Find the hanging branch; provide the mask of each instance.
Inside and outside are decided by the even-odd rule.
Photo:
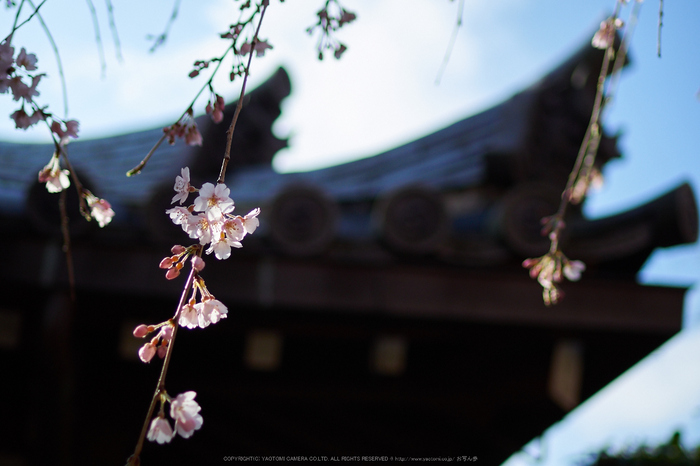
[[[657,45],[657,55],[660,59],[661,57],[661,34],[663,23],[663,0],[659,0],[659,9],[658,22]]]
[[[177,120],[177,122],[181,121],[190,111],[204,90],[209,88],[224,59],[229,52],[233,50],[233,46],[229,46],[222,56],[212,61],[218,62],[209,79],[200,89],[192,100],[187,108],[180,116]],[[168,136],[168,131],[163,131],[165,132],[149,151],[139,164],[127,172],[125,176],[130,177],[141,173],[152,156],[158,148]]]
[[[66,81],[58,48],[48,28],[41,15],[38,11],[39,7],[35,7],[31,0],[27,0],[31,6],[35,9],[35,13],[42,27],[46,34],[56,58],[62,90],[64,105],[64,117],[67,117],[68,113],[68,101]],[[41,6],[46,0],[39,5]]]
[[[580,261],[568,259],[560,249],[561,235],[566,226],[564,220],[568,204],[582,201],[589,186],[600,141],[603,135],[600,125],[601,111],[613,95],[610,86],[606,92],[605,85],[611,60],[616,57],[614,46],[616,31],[623,24],[618,17],[620,8],[623,0],[617,0],[615,11],[611,17],[602,22],[599,30],[592,39],[592,46],[605,50],[596,88],[596,92],[591,116],[574,164],[561,197],[559,208],[555,214],[542,219],[542,234],[549,236],[551,249],[544,256],[537,258],[529,258],[522,262],[523,267],[530,269],[530,276],[537,279],[543,289],[543,300],[546,305],[556,304],[563,295],[557,284],[565,277],[573,281],[578,280],[586,265]],[[639,11],[638,4],[632,10],[630,22],[632,26],[627,30],[620,47],[613,68],[613,73],[617,73],[623,65],[628,41]]]
[[[175,0],[172,11],[165,28],[164,32],[157,36],[152,35],[148,35],[147,38],[149,40],[154,40],[154,43],[149,51],[152,53],[159,47],[164,44],[167,39],[170,29],[176,19],[178,15],[179,7],[181,0]]]
[[[98,50],[98,54],[100,59],[101,67],[101,75],[103,79],[106,75],[106,61],[105,56],[104,49],[101,37],[99,24],[96,11],[92,0],[86,0],[88,7],[89,8],[95,34],[95,39]]]
[[[114,16],[113,6],[111,0],[105,0],[106,5],[108,13],[108,17],[110,29],[112,33],[115,50],[116,57],[119,62],[123,62],[123,58],[121,52],[121,47],[118,32],[115,21]]]
[[[456,40],[459,30],[462,25],[462,21],[464,5],[464,0],[460,0],[459,3],[457,17],[457,21],[453,29],[449,44],[444,57],[436,79],[436,85],[439,85],[443,74],[450,59]]]
[[[220,171],[217,183],[224,183],[225,175],[230,158],[230,153],[233,135],[238,117],[242,109],[246,86],[248,78],[254,50],[255,50],[258,43],[258,37],[263,18],[268,5],[265,1],[260,15],[260,19],[253,38],[247,64],[245,71],[240,94],[231,124],[227,132],[227,142],[225,152]]]

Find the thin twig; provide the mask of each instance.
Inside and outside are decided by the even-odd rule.
[[[25,0],[22,0],[18,8],[13,24],[12,31],[4,40],[9,39],[14,33],[17,30],[25,24],[29,22],[38,12],[41,7],[48,0],[43,0],[36,8],[34,12],[27,18],[23,22],[18,25],[17,24],[18,19],[20,15],[21,10]]]
[[[609,104],[613,99],[619,83],[621,73],[620,72],[625,63],[630,42],[634,32],[638,19],[642,4],[641,2],[634,2],[628,21],[626,22],[625,31],[616,55],[611,74],[611,78],[606,93],[606,100],[608,103],[605,107],[606,109],[611,108]]]
[[[166,41],[171,27],[177,17],[181,0],[175,0],[172,11],[165,28],[164,32],[157,36],[150,36],[147,38],[154,39],[155,37],[155,42],[149,51],[153,52]]]
[[[580,147],[572,170],[570,174],[563,192],[558,210],[552,218],[563,220],[568,206],[570,202],[571,193],[575,183],[578,178],[584,159],[590,153],[591,145],[591,137],[597,138],[602,137],[599,121],[602,108],[605,82],[611,58],[614,56],[614,41],[605,51],[603,60],[597,82],[596,93],[590,119],[582,143]],[[559,235],[564,226],[564,221],[558,221],[553,223],[554,227],[551,236],[550,252],[555,252],[558,248]],[[595,158],[595,151],[590,154]]]
[[[103,44],[101,38],[100,29],[96,11],[92,0],[86,0],[90,13],[95,33],[95,39],[98,50],[101,66],[101,76],[103,79],[106,75],[106,62]]]
[[[68,155],[64,147],[60,144],[55,142],[56,147],[66,164],[66,166],[70,173],[76,188],[79,198],[79,206],[81,214],[89,221],[91,217],[90,211],[85,200],[85,190],[77,174],[69,160]]]
[[[108,13],[109,23],[113,38],[115,49],[116,57],[119,62],[123,62],[123,58],[121,52],[121,47],[118,32],[115,21],[114,16],[113,6],[111,0],[105,0],[106,5]]]
[[[184,112],[179,117],[176,122],[181,121],[183,117],[187,114],[189,109],[193,107],[202,92],[210,87],[213,80],[224,59],[229,52],[234,49],[231,45],[218,60],[217,64],[213,71],[209,80],[203,85]],[[127,172],[125,175],[129,177],[140,173],[146,165],[153,154],[166,138],[168,134],[164,133],[138,165]]]
[[[67,118],[68,114],[68,102],[66,81],[58,48],[49,30],[40,13],[38,13],[38,7],[35,7],[31,0],[27,0],[32,7],[34,8],[42,27],[46,34],[55,55],[59,72],[59,76],[61,81],[64,104],[64,117]]]
[[[660,59],[661,57],[661,34],[663,23],[663,0],[659,0],[659,15],[658,24],[657,47],[657,54]]]
[[[66,257],[66,263],[68,275],[70,295],[72,303],[75,304],[76,300],[75,283],[75,279],[70,236],[69,223],[66,206],[67,190],[63,189],[61,192],[59,200],[59,207],[61,218],[61,228],[63,239],[63,251]]]
[[[223,159],[217,184],[224,183],[227,167],[230,160],[230,152],[232,143],[232,139],[238,117],[242,109],[246,86],[249,75],[249,72],[256,43],[257,43],[259,33],[268,3],[264,2],[262,7],[261,14],[252,42],[251,47],[250,54],[246,68],[244,78],[242,84],[241,91],[231,124],[227,132],[227,141],[225,153]]]
[[[450,59],[456,40],[458,32],[462,25],[462,21],[464,5],[464,0],[460,0],[459,4],[458,9],[457,21],[453,29],[449,44],[444,57],[436,79],[436,85],[439,85],[443,74]]]
[[[15,17],[13,21],[13,26],[11,30],[11,33],[7,36],[5,40],[7,40],[12,37],[12,36],[17,29],[30,20],[33,15],[33,14],[22,23],[18,26],[17,23],[18,22],[21,11],[24,4],[24,0],[22,0],[22,1],[18,7]]]

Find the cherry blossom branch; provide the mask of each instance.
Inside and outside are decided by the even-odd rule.
[[[340,28],[356,19],[356,14],[344,9],[340,4],[339,0],[326,0],[323,8],[317,12],[318,20],[316,24],[307,28],[306,31],[311,36],[316,30],[320,30],[319,38],[317,43],[318,59],[323,60],[323,52],[327,49],[333,49],[335,59],[340,59],[343,53],[347,50],[347,46],[335,39],[334,34]],[[335,7],[331,8],[332,4]]]
[[[210,87],[214,78],[227,54],[233,49],[233,46],[229,46],[221,57],[217,59],[217,64],[212,73],[209,79],[200,89],[192,100],[187,108],[180,116],[177,120],[177,122],[181,121],[190,111],[204,90]],[[168,133],[164,131],[165,132],[149,151],[139,164],[127,172],[126,176],[130,177],[141,173],[152,156],[158,148],[168,136]]]
[[[128,459],[127,466],[136,466],[140,463],[139,459],[147,433],[149,429],[156,404],[165,388],[165,380],[171,358],[178,327],[178,318],[187,298],[188,292],[192,288],[197,271],[193,264],[191,269],[181,295],[176,312],[172,320],[172,335],[167,350],[155,392],[152,399],[138,440],[133,455]],[[201,254],[201,247],[198,254]]]
[[[217,183],[224,183],[225,175],[229,161],[233,135],[238,117],[242,109],[246,86],[252,61],[253,53],[258,42],[259,33],[266,10],[269,2],[265,1],[262,5],[263,5],[257,27],[253,38],[246,68],[245,69],[241,90],[237,105],[229,128],[227,131],[227,143]]]
[[[213,80],[228,53],[233,51],[234,57],[250,53],[247,67],[240,65],[234,66],[230,78],[232,82],[237,75],[243,75],[242,96],[244,95],[248,71],[253,51],[260,57],[266,49],[271,47],[267,42],[258,40],[258,34],[264,11],[268,4],[268,0],[263,0],[247,20],[241,21],[231,27],[230,31],[221,35],[222,38],[230,38],[234,40],[221,56],[207,61],[195,61],[195,69],[188,75],[193,78],[200,74],[201,70],[208,67],[211,62],[217,63],[209,78],[200,89],[185,111],[173,125],[164,128],[164,133],[138,165],[127,172],[127,176],[132,176],[140,173],[146,165],[159,146],[168,138],[172,145],[176,136],[184,136],[189,145],[201,145],[201,138],[194,123],[190,126],[181,124],[182,120],[193,116],[193,107],[205,89],[212,89]],[[237,48],[236,43],[243,29],[254,21],[258,13],[262,14],[251,44],[246,43]],[[242,99],[240,97],[233,121],[234,127],[242,104]],[[222,101],[215,104],[214,109],[219,104],[223,107],[223,99],[217,96]],[[221,121],[212,114],[212,118],[217,122]],[[228,141],[229,149],[230,154],[230,142],[231,134]],[[223,117],[223,113],[219,113],[219,118]],[[211,110],[207,107],[207,114]]]
[[[592,39],[592,46],[605,50],[598,79],[591,116],[574,164],[561,197],[557,212],[553,215],[542,219],[543,228],[542,233],[548,235],[550,240],[550,249],[543,257],[526,259],[522,265],[530,270],[530,276],[537,279],[543,288],[543,300],[546,305],[556,304],[563,294],[556,284],[565,276],[570,280],[578,280],[586,265],[580,261],[571,261],[561,252],[559,242],[565,226],[564,218],[569,204],[581,202],[589,187],[594,171],[594,165],[600,141],[603,136],[600,124],[601,113],[605,104],[609,103],[613,94],[612,88],[617,84],[616,76],[624,63],[628,41],[635,24],[639,9],[639,2],[635,3],[630,16],[630,25],[626,30],[617,54],[614,47],[616,31],[623,24],[618,17],[623,0],[617,0],[615,10],[612,16],[601,23],[600,29]],[[611,60],[615,58],[612,72],[614,76],[613,81],[606,90],[605,85]]]

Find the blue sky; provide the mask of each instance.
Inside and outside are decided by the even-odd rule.
[[[303,32],[313,21],[322,0],[272,2],[260,35],[275,47],[252,65],[251,86],[255,86],[280,66],[285,66],[291,74],[293,90],[274,129],[282,137],[290,137],[291,147],[279,153],[273,165],[280,171],[296,171],[326,166],[369,156],[405,143],[487,108],[528,86],[588,40],[606,14],[613,10],[614,0],[561,1],[551,0],[465,0],[463,25],[440,85],[434,83],[456,19],[458,1],[441,0],[347,0],[342,3],[359,17],[338,35],[349,48],[340,62],[330,58],[319,63],[314,50],[315,40]],[[184,1],[168,42],[154,54],[148,52],[150,45],[144,36],[161,32],[170,14],[171,2],[126,0],[113,3],[125,61],[117,62],[103,3],[96,2],[107,61],[106,75],[101,77],[99,57],[87,5],[83,0],[47,1],[43,14],[57,42],[68,81],[69,115],[81,122],[81,138],[92,138],[171,124],[186,107],[205,79],[191,80],[187,76],[194,61],[218,56],[226,46],[218,37],[236,17],[237,4],[230,0]],[[603,216],[642,203],[686,180],[700,191],[700,102],[697,96],[700,85],[699,36],[700,2],[665,2],[661,58],[656,57],[658,2],[646,0],[631,46],[632,65],[623,74],[616,100],[604,122],[611,131],[621,130],[620,146],[624,158],[610,163],[604,169],[605,187],[589,196],[585,209],[590,216]],[[700,247],[693,245],[656,251],[639,276],[644,283],[692,286],[686,305],[686,327],[700,325]],[[13,42],[38,55],[40,70],[49,74],[40,85],[39,103],[62,115],[63,106],[55,60],[42,31],[33,25],[19,30]],[[0,138],[16,141],[49,141],[43,130],[16,131],[9,116],[18,106],[7,96],[0,96]],[[233,101],[240,88],[224,78],[215,82],[216,91]],[[13,15],[3,8],[0,12],[0,31],[9,31]],[[689,410],[700,401],[700,389],[695,396],[685,392],[681,395]],[[197,103],[195,112],[202,112],[207,99]],[[627,428],[641,425],[631,420]]]

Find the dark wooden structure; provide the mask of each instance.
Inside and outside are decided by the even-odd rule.
[[[697,213],[692,189],[685,184],[654,201],[606,219],[588,220],[575,208],[570,213],[571,230],[562,248],[572,257],[589,265],[581,282],[565,284],[566,299],[553,309],[542,305],[540,288],[520,265],[522,259],[545,253],[547,246],[539,234],[539,219],[553,212],[587,124],[602,52],[586,46],[541,81],[499,105],[418,140],[377,156],[312,172],[277,174],[269,167],[274,153],[287,143],[270,132],[281,101],[292,89],[283,69],[250,95],[234,140],[232,171],[226,179],[239,212],[261,205],[261,226],[227,262],[208,258],[204,276],[211,291],[229,306],[229,318],[215,326],[180,333],[167,385],[170,393],[197,390],[205,426],[189,440],[177,439],[170,446],[146,445],[142,464],[220,464],[224,456],[279,455],[478,456],[480,464],[497,464],[680,330],[684,289],[638,285],[634,277],[653,249],[696,241]],[[133,449],[159,370],[135,359],[140,342],[130,335],[136,324],[160,322],[173,314],[182,281],[166,281],[156,265],[173,244],[189,241],[164,213],[172,196],[172,182],[182,166],[190,166],[194,184],[216,179],[224,130],[198,118],[207,145],[195,150],[180,144],[160,149],[141,176],[123,178],[161,135],[160,128],[106,139],[70,143],[71,158],[87,184],[113,204],[117,216],[105,230],[84,222],[69,199],[78,300],[70,304],[58,224],[57,199],[34,180],[52,153],[51,146],[0,143],[0,233],[6,265],[0,271],[4,299],[0,309],[0,394],[6,403],[0,434],[0,464],[122,464]],[[615,138],[606,134],[600,147],[599,165],[619,155]],[[233,116],[229,105],[223,125]]]

